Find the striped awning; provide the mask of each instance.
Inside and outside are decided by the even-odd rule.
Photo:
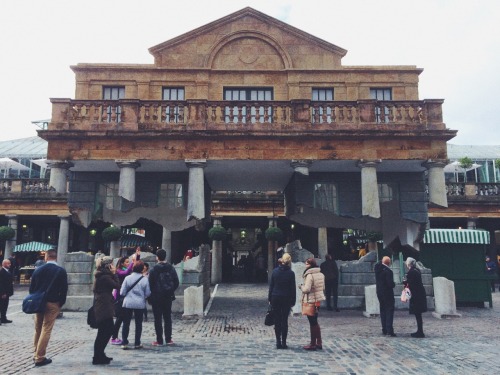
[[[49,244],[40,242],[33,241],[27,243],[19,244],[14,247],[13,252],[31,252],[46,251],[51,250],[56,248],[56,245]]]
[[[123,235],[121,238],[121,247],[130,247],[145,246],[149,246],[151,245],[150,241],[141,236],[136,235],[132,234],[127,234],[129,235]]]
[[[490,232],[483,230],[455,229],[429,229],[425,231],[423,243],[457,243],[480,244],[490,244]]]

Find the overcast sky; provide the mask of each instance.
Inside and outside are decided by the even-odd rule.
[[[154,63],[149,48],[248,6],[347,50],[347,54],[342,61],[343,65],[414,65],[425,70],[420,76],[420,99],[444,99],[444,120],[449,128],[459,130],[458,136],[449,142],[456,144],[481,144],[500,145],[500,99],[498,95],[500,84],[500,2],[496,0],[341,0],[254,0],[250,1],[230,0],[176,0],[91,0],[79,1],[57,0],[16,0],[0,2],[0,95],[2,114],[0,141],[36,135],[36,128],[30,121],[48,119],[52,116],[49,98],[74,98],[74,75],[68,66],[80,63]]]

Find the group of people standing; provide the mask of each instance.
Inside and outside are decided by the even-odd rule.
[[[328,310],[338,311],[338,284],[339,272],[335,261],[329,253],[319,268],[314,258],[307,259],[305,263],[305,270],[302,276],[304,282],[298,286],[302,294],[301,303],[306,305],[311,304],[315,306],[313,313],[301,313],[307,316],[310,328],[310,343],[304,346],[304,350],[322,350],[321,330],[318,321],[318,314],[321,301],[326,300]],[[270,280],[268,295],[268,301],[272,308],[277,349],[287,349],[288,325],[288,319],[291,309],[296,304],[296,279],[291,267],[292,260],[290,254],[285,253],[278,261],[278,266],[273,270]],[[375,263],[376,289],[377,295],[380,305],[380,316],[383,335],[396,337],[393,326],[395,305],[394,290],[396,286],[391,268],[391,259],[385,255],[380,262]],[[416,316],[417,331],[411,334],[412,338],[424,338],[422,314],[427,311],[426,293],[422,281],[421,271],[416,267],[416,262],[414,258],[408,257],[405,263],[408,270],[403,285],[411,291],[411,297],[409,301],[409,313]],[[329,299],[333,293],[333,308]]]
[[[395,284],[391,267],[391,260],[389,256],[384,256],[381,261],[375,264],[376,292],[380,307],[380,316],[382,328],[382,334],[394,337],[398,336],[394,333],[393,323],[395,305],[394,290]],[[426,293],[423,284],[420,270],[416,266],[416,259],[408,257],[405,263],[408,271],[403,282],[404,287],[409,289],[410,293],[409,306],[409,313],[415,315],[417,326],[417,331],[411,334],[412,337],[419,338],[424,338],[422,314],[427,311],[427,306]]]
[[[137,248],[136,253],[129,259],[128,257],[120,259],[115,268],[111,257],[105,256],[97,259],[94,286],[94,312],[98,327],[97,335],[94,344],[94,355],[92,363],[96,365],[103,364],[109,364],[113,358],[106,356],[105,351],[108,341],[115,345],[121,345],[122,349],[130,349],[128,337],[132,318],[134,316],[135,326],[134,349],[143,349],[141,341],[143,317],[148,301],[152,306],[156,339],[151,345],[155,346],[172,345],[172,322],[171,315],[172,303],[175,298],[175,291],[179,285],[179,279],[173,266],[166,261],[166,251],[161,249],[156,252],[157,262],[148,274],[145,274],[145,264],[140,258],[140,248]],[[118,338],[120,327],[123,323],[122,338]],[[114,323],[112,317],[116,317]]]

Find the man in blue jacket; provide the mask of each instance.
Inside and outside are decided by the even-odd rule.
[[[375,263],[376,291],[380,306],[380,315],[382,327],[382,331],[384,335],[388,335],[392,337],[396,337],[393,327],[393,321],[395,306],[394,291],[395,283],[393,277],[393,272],[390,268],[391,260],[388,256],[384,256],[381,262]]]
[[[56,250],[48,250],[45,256],[46,263],[35,270],[32,276],[29,290],[30,294],[36,292],[41,292],[45,291],[47,295],[47,301],[44,312],[35,314],[35,325],[34,346],[35,352],[34,356],[35,366],[43,366],[52,363],[52,359],[46,358],[46,350],[55,321],[59,314],[62,307],[66,301],[68,287],[67,274],[64,268],[60,267],[56,262],[57,256]]]

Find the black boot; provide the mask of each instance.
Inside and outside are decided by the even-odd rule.
[[[111,359],[108,358],[104,356],[99,356],[101,357],[93,357],[92,365],[99,365],[104,364],[106,365],[110,363]]]
[[[279,331],[275,330],[276,342],[276,348],[278,349],[282,349],[281,334]]]
[[[281,347],[282,345],[281,349],[288,349],[288,347],[286,343],[287,337],[287,333],[282,333]]]

